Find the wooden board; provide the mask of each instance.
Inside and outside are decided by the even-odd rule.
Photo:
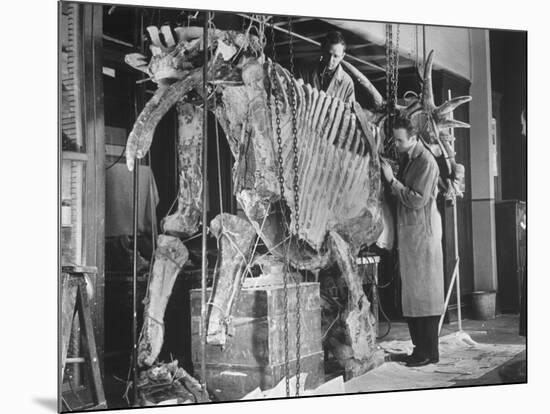
[[[207,385],[210,392],[220,400],[237,400],[259,386],[263,390],[273,387],[284,377],[284,293],[282,286],[269,286],[255,289],[243,289],[234,307],[231,335],[225,347],[207,345],[206,351]],[[324,355],[321,338],[321,317],[319,283],[301,283],[300,295],[301,322],[300,331],[301,337],[300,350],[301,372],[308,372],[307,387],[314,387],[324,380]],[[200,290],[191,290],[191,309],[192,357],[195,374],[200,373],[201,345],[199,332],[200,316]],[[296,348],[296,286],[289,286],[288,293],[289,324],[288,329],[290,369],[290,374],[294,376]],[[208,289],[207,296],[211,293]]]
[[[243,366],[231,364],[207,364],[206,369],[206,379],[208,391],[215,401],[232,401],[240,399],[258,387],[264,391],[275,387],[284,377],[284,365],[266,366],[261,369],[257,367]],[[324,380],[324,354],[321,352],[309,356],[301,357],[301,373],[307,373],[306,385],[306,389],[310,389],[318,387]],[[290,361],[290,377],[294,376],[296,372],[296,361],[294,359]],[[195,366],[196,372],[200,372],[200,366]],[[291,388],[291,394],[296,393]]]

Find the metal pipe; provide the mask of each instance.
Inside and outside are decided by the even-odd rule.
[[[136,165],[133,172],[133,267],[132,290],[132,376],[132,401],[134,405],[137,405],[138,399],[137,378],[138,380],[137,369],[137,349],[138,345],[137,328],[137,270],[138,248],[137,244],[138,238],[138,214],[139,192],[139,180],[140,160],[136,160]],[[137,97],[134,95],[134,114],[137,119]]]
[[[460,275],[458,266],[457,265],[456,275],[457,273],[456,284],[457,305],[457,309],[458,327],[459,331],[462,331],[462,326],[461,303],[461,296],[460,279]],[[456,205],[457,201],[455,198],[453,205],[454,229],[455,256],[457,259],[457,264],[459,261],[458,242],[457,211],[457,207]]]
[[[132,351],[133,399],[133,404],[136,405],[138,400],[137,383],[137,300],[137,259],[138,249],[137,245],[138,235],[138,211],[139,189],[139,180],[140,160],[136,160],[136,167],[134,168],[133,179],[133,263],[132,298],[132,338],[133,346]]]
[[[152,257],[150,258],[151,262],[154,258],[154,253],[156,250],[156,244],[158,232],[157,223],[157,218],[155,213],[156,209],[153,187],[154,180],[150,180],[149,187],[150,212],[152,228],[151,231]],[[138,36],[139,38],[139,45],[140,51],[143,55],[145,52],[145,40],[142,34],[144,33],[144,19],[143,10],[140,10],[139,15],[139,26],[140,28]],[[151,174],[153,173],[151,155],[151,151],[148,151],[147,155],[148,159],[148,165],[151,170]],[[144,85],[141,82],[140,87],[141,94],[143,94]],[[137,118],[137,110],[135,115]]]
[[[450,299],[451,293],[456,281],[457,307],[458,330],[462,331],[461,297],[459,266],[460,261],[458,245],[458,235],[456,195],[453,201],[453,221],[455,265],[445,301],[443,314],[440,317],[438,334],[441,330],[443,321]],[[452,99],[451,91],[449,88],[448,93],[448,99]],[[454,152],[454,140],[451,141],[451,150]],[[450,127],[450,133],[452,137],[454,133],[454,129]],[[451,119],[455,118],[454,117],[451,111]]]
[[[203,141],[203,169],[202,202],[203,206],[202,215],[202,255],[201,278],[201,372],[201,381],[204,391],[206,391],[206,309],[206,294],[207,272],[207,187],[208,183],[207,176],[208,147],[207,126],[207,107],[208,95],[207,91],[208,57],[208,27],[210,16],[210,12],[205,12],[203,39],[204,65],[203,66],[203,123],[202,127]]]
[[[454,235],[454,249],[455,257],[458,261],[459,256],[458,239],[457,211],[457,201],[455,196],[453,203],[453,213]],[[456,271],[457,277],[456,276],[457,301],[458,325],[459,331],[462,331],[461,299],[460,278],[459,268],[457,267]],[[455,140],[451,140],[451,147],[454,154],[455,151]],[[452,98],[451,90],[449,88],[448,93],[448,99],[451,100]],[[454,130],[452,127],[450,130],[452,136],[454,136]],[[454,119],[454,115],[451,110],[451,119]]]
[[[455,282],[457,275],[457,271],[459,264],[460,260],[459,256],[455,261],[455,265],[453,271],[453,272],[449,286],[447,292],[444,304],[444,309],[443,313],[440,317],[440,318],[438,326],[438,336],[441,331],[443,322],[445,315],[450,299]]]
[[[262,23],[274,29],[300,39],[317,46],[321,46],[320,42],[315,41],[309,38],[290,31],[270,23],[265,23],[261,22],[257,19],[251,16],[246,15],[237,13],[238,16],[251,20],[258,23]],[[344,57],[366,65],[380,70],[385,72],[385,69],[383,67],[361,59],[354,56],[346,53]]]

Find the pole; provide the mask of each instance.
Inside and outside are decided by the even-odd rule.
[[[264,23],[257,19],[251,16],[245,14],[241,14],[237,13],[238,16],[245,18],[258,23],[262,23],[274,29],[305,41],[309,43],[318,46],[322,45],[320,43],[305,36],[300,35],[291,31],[267,22]],[[345,53],[344,57],[355,61],[371,67],[385,72],[385,69],[382,67],[373,63],[363,60],[352,55]]]
[[[440,318],[438,326],[438,337],[441,331],[443,322],[445,315],[450,299],[452,291],[453,290],[457,275],[457,272],[460,260],[459,257],[457,257],[453,271],[450,283],[447,292],[444,304],[444,311]]]
[[[205,12],[203,39],[204,65],[203,66],[203,123],[202,127],[203,141],[203,147],[202,152],[203,158],[203,162],[202,209],[202,256],[201,279],[201,380],[204,392],[206,390],[206,315],[206,294],[207,272],[207,183],[207,173],[208,149],[207,145],[208,141],[207,136],[207,104],[208,96],[207,92],[208,54],[208,28],[210,12]]]
[[[140,161],[136,159],[136,164],[133,175],[133,263],[132,306],[133,310],[132,315],[132,334],[133,346],[132,351],[133,399],[134,406],[137,405],[138,400],[137,381],[137,332],[137,262],[138,248],[137,244],[138,236],[138,212],[139,190],[139,179]]]
[[[141,161],[136,158],[136,165],[133,172],[133,257],[132,292],[132,342],[133,346],[132,351],[132,401],[135,407],[138,403],[138,393],[137,382],[138,378],[137,371],[137,352],[138,344],[137,321],[137,275],[138,243],[139,189],[139,173]],[[144,41],[142,37],[143,29],[143,12],[139,12],[139,24],[140,30],[137,36],[136,42],[139,41],[140,50],[144,51]],[[137,120],[138,106],[137,98],[134,96],[134,115]]]
[[[439,323],[438,334],[442,331],[441,330],[444,318],[450,299],[451,294],[456,281],[457,308],[458,330],[460,333],[462,329],[461,300],[460,280],[459,267],[460,261],[458,245],[458,234],[456,196],[454,196],[452,201],[453,209],[453,229],[454,243],[455,265],[450,283],[448,289],[445,301],[443,314],[441,315]],[[450,127],[450,136],[454,138],[454,129]],[[454,154],[454,140],[452,140],[450,147]],[[448,100],[452,98],[450,88],[448,91]],[[451,111],[451,120],[453,116]],[[447,155],[451,157],[451,154]]]

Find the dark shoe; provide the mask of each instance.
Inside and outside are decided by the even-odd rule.
[[[435,364],[439,363],[439,358],[430,358],[429,361],[430,361],[429,363],[431,364]]]
[[[418,367],[425,366],[431,363],[432,363],[430,359],[431,358],[416,357],[418,358],[411,358],[406,364],[407,367]]]
[[[400,362],[403,362],[407,364],[411,362],[416,361],[420,359],[424,359],[425,358],[421,355],[413,351],[413,353],[409,355],[406,355],[402,358],[401,358]]]

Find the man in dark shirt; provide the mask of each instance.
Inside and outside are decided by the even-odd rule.
[[[319,90],[325,91],[328,95],[338,98],[347,103],[351,103],[355,101],[355,96],[353,80],[343,69],[340,63],[345,55],[346,43],[341,33],[337,31],[333,31],[326,34],[321,46],[321,54],[319,63],[308,70],[302,71],[298,74],[304,81]]]

